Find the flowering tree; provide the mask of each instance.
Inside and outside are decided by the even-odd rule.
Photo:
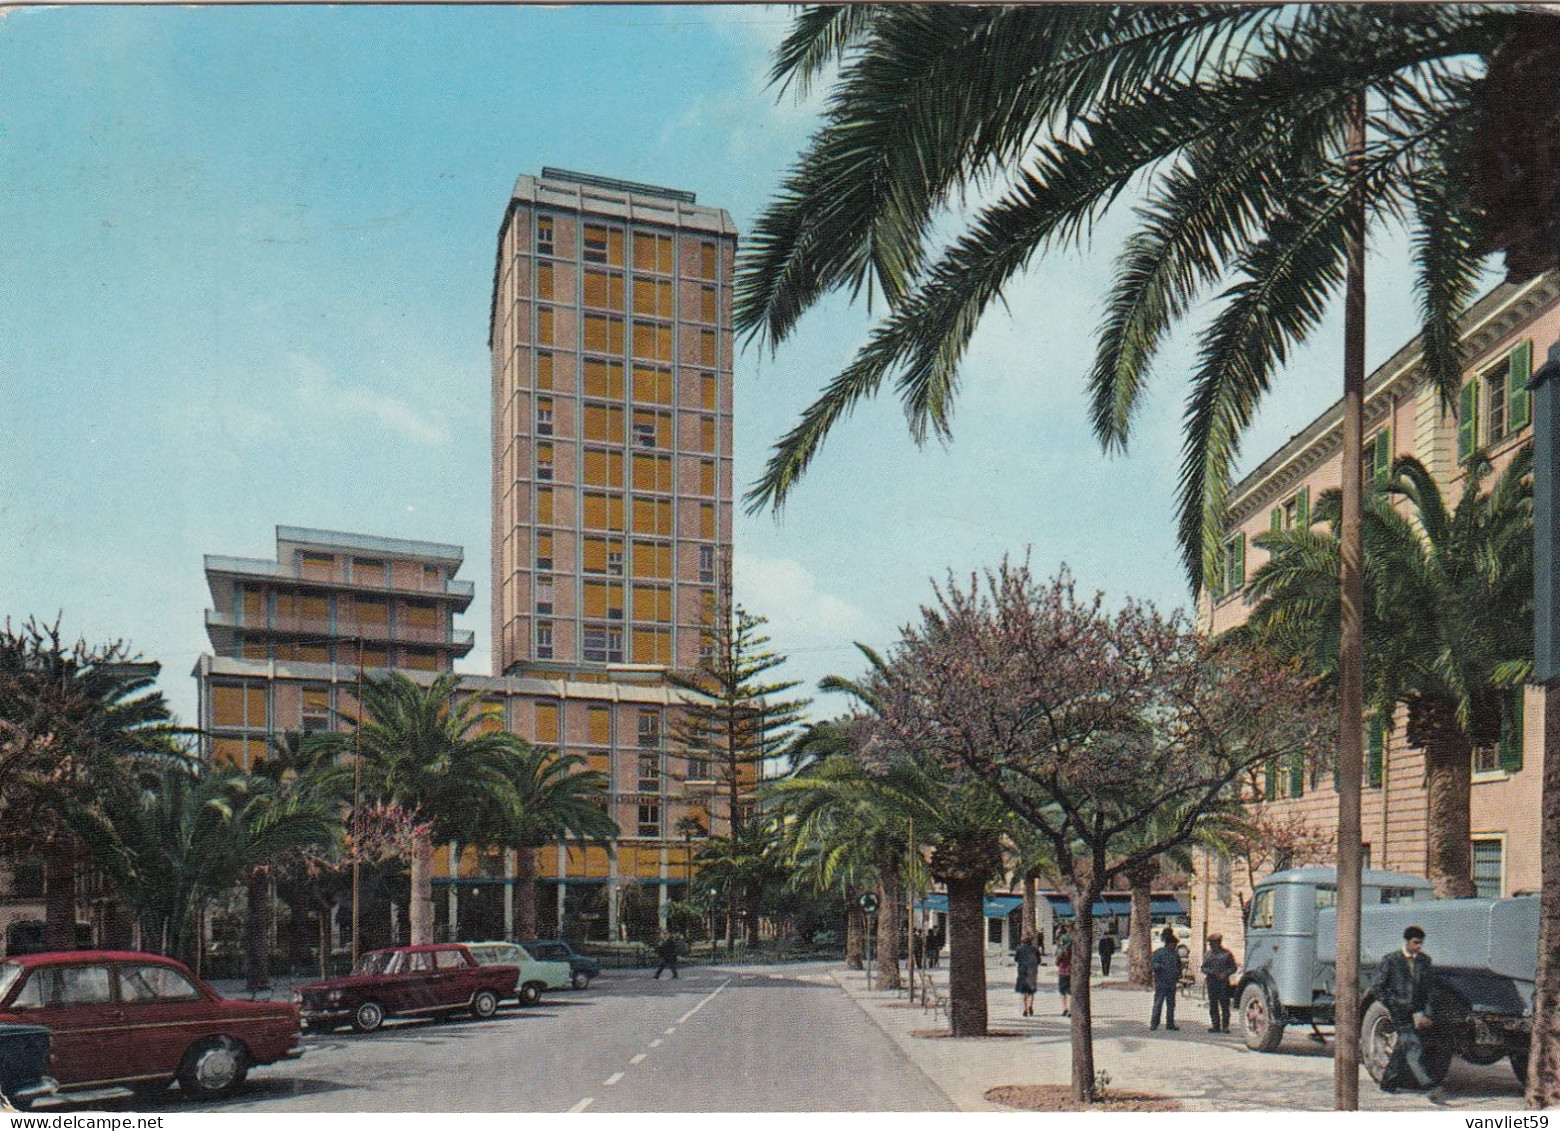
[[[904,629],[881,690],[884,737],[979,778],[1051,847],[1075,907],[1074,962],[1085,970],[1093,947],[1092,907],[1108,882],[1192,839],[1202,815],[1235,793],[1242,773],[1264,761],[1318,748],[1328,723],[1299,672],[1260,653],[1212,643],[1196,635],[1180,615],[1164,616],[1150,605],[1130,600],[1116,613],[1106,610],[1102,595],[1080,600],[1066,568],[1047,585],[1037,584],[1026,566],[1007,563],[962,587],[950,580],[915,624]],[[1095,1087],[1088,978],[1074,983],[1072,1085],[1075,1098],[1090,1103]],[[1150,825],[1160,828],[1156,836],[1140,835]]]

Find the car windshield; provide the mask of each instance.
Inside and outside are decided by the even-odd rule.
[[[371,952],[361,957],[352,972],[357,975],[376,975],[388,973],[397,953],[391,951]]]
[[[479,965],[513,964],[520,956],[518,947],[506,946],[498,946],[476,947],[467,947]]]
[[[4,999],[23,972],[24,968],[21,964],[13,962],[0,963],[0,1000]]]

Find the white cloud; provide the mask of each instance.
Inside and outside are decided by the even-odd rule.
[[[823,642],[836,646],[873,632],[873,624],[864,612],[850,603],[822,590],[813,574],[796,560],[784,558],[762,558],[737,551],[734,557],[733,575],[738,598],[750,612],[767,617],[777,643],[784,643],[783,650],[789,651]]]
[[[314,414],[347,419],[360,423],[371,422],[414,442],[432,446],[447,445],[451,439],[450,430],[442,414],[420,405],[413,405],[372,388],[342,384],[320,363],[303,355],[289,354],[289,360],[299,374],[298,400],[303,408]]]

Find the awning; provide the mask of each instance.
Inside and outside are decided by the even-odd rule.
[[[1093,914],[1095,918],[1126,918],[1130,916],[1131,898],[1129,893],[1107,893],[1094,903]],[[1156,895],[1151,897],[1150,914],[1153,919],[1185,918],[1188,912],[1176,897]],[[1065,895],[1047,893],[1046,898],[1051,905],[1056,917],[1067,919],[1075,918],[1075,913],[1071,900]]]
[[[1005,918],[1022,905],[1022,898],[1017,896],[989,895],[984,897],[984,917],[988,919],[1000,919]],[[946,914],[948,910],[948,896],[942,893],[934,893],[915,903],[916,910],[935,912]]]

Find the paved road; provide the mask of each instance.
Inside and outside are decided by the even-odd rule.
[[[255,1070],[244,1093],[210,1109],[184,1103],[176,1091],[137,1110],[326,1111],[900,1111],[952,1110],[951,1103],[837,985],[822,965],[767,968],[696,969],[656,982],[646,972],[610,971],[583,993],[557,992],[532,1009],[506,1009],[492,1022],[394,1023],[368,1037],[345,1032],[305,1038],[309,1052],[299,1061]]]

